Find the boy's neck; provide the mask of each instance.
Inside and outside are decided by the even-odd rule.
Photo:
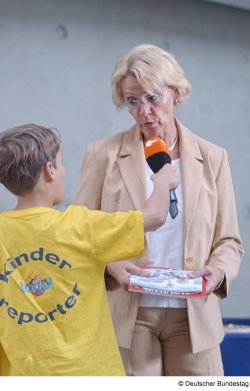
[[[50,173],[51,169],[48,162],[44,168],[37,183],[32,190],[28,192],[23,196],[17,196],[17,202],[18,200],[15,210],[19,210],[24,209],[35,207],[42,207],[53,208],[54,205],[57,205],[62,202],[62,196],[60,193],[58,197],[58,183],[52,178],[52,174]],[[60,182],[59,184],[59,191],[60,189]]]
[[[22,202],[20,203],[18,202],[16,207],[12,210],[19,210],[31,208],[36,207],[46,207],[51,208],[54,207],[48,204],[42,203],[38,203]]]
[[[30,194],[32,193],[29,194],[22,197],[18,197],[18,200],[16,208],[13,210],[18,210],[30,208],[35,207],[45,207],[52,208],[53,206],[53,204],[50,199],[47,198],[40,194]]]

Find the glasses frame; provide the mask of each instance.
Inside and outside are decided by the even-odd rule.
[[[135,98],[129,97],[125,102],[126,106],[128,107],[129,111],[133,112],[138,111],[141,107],[142,103],[146,108],[153,107],[157,107],[158,105],[161,101],[163,97],[163,92],[161,93],[157,93],[153,95],[148,94],[145,96],[141,98]]]

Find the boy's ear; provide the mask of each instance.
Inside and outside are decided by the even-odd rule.
[[[55,169],[52,163],[51,162],[47,162],[44,167],[44,172],[46,177],[48,181],[54,181],[55,177]]]

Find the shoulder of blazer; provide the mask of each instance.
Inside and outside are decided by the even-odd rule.
[[[227,153],[225,149],[209,141],[208,140],[197,135],[183,125],[182,125],[180,121],[176,120],[176,124],[181,135],[183,142],[184,149],[189,151],[187,152],[192,155],[199,159],[199,160],[203,161],[203,164],[210,164],[213,168],[214,172],[218,171],[221,165],[222,160],[225,155],[227,156]]]
[[[140,133],[136,125],[127,130],[105,138],[96,141],[89,144],[86,152],[84,161],[94,161],[96,164],[100,178],[104,179],[107,171],[107,167],[110,163],[112,164],[122,156],[126,156],[132,154],[134,149],[135,139],[141,138]]]
[[[201,153],[203,157],[203,164],[209,164],[212,168],[215,175],[216,178],[220,170],[222,163],[223,159],[227,158],[227,153],[225,149],[205,139],[198,136],[197,135],[197,140]]]
[[[93,145],[97,156],[108,159],[112,156],[121,156],[131,154],[133,149],[135,141],[141,139],[140,133],[136,125],[134,125],[129,129],[125,131],[120,132],[112,136],[104,138],[91,144]]]

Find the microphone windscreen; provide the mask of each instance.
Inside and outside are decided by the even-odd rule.
[[[146,140],[144,144],[144,151],[147,162],[149,166],[154,173],[158,172],[165,164],[169,164],[171,163],[171,159],[169,151],[165,143],[160,137],[155,136]]]

